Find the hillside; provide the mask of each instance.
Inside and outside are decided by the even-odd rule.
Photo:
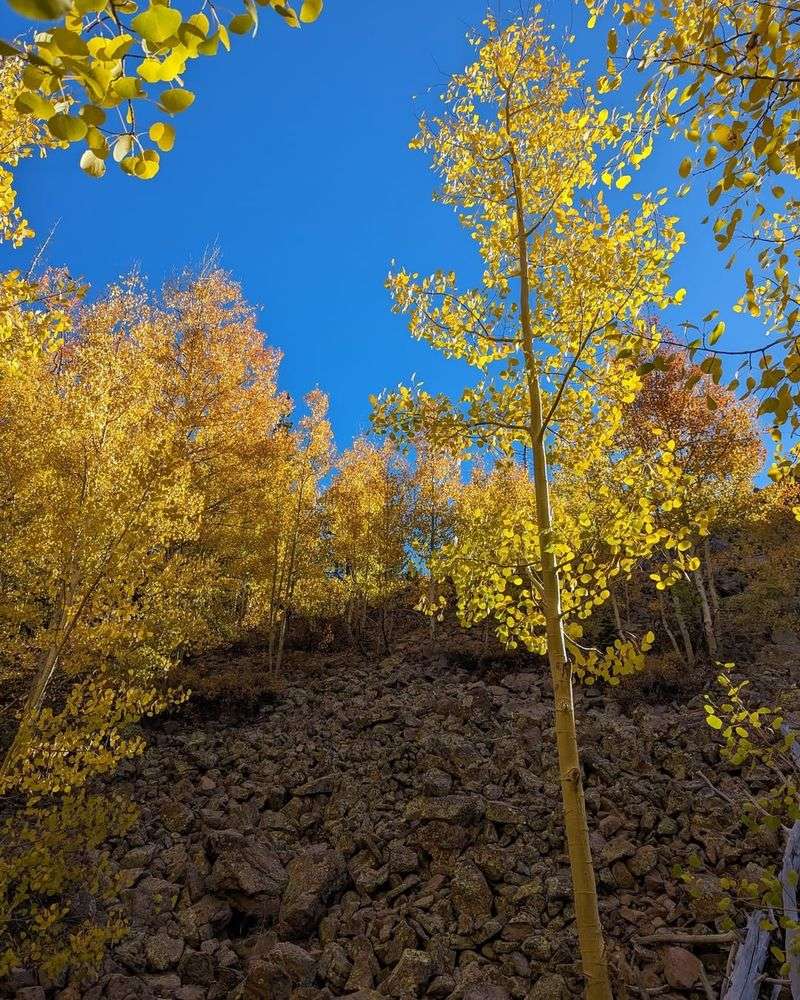
[[[493,658],[454,630],[427,650],[421,629],[384,659],[304,654],[274,701],[246,718],[203,719],[194,709],[153,725],[145,757],[124,765],[114,783],[140,806],[140,820],[111,854],[124,884],[121,906],[132,933],[113,950],[94,986],[53,991],[61,1000],[162,997],[189,1000],[238,997],[311,1000],[343,996],[438,997],[456,1000],[566,1000],[579,994],[568,864],[564,851],[548,682],[522,658]],[[593,850],[597,856],[601,914],[611,942],[618,996],[705,997],[697,956],[714,991],[719,989],[731,944],[713,942],[690,951],[637,944],[639,938],[668,931],[714,933],[720,895],[710,873],[776,863],[781,840],[746,842],[725,795],[735,776],[722,768],[696,694],[701,677],[682,688],[634,683],[614,696],[584,689],[576,692]],[[695,900],[671,871],[694,853],[703,861],[705,892]],[[45,994],[22,978],[3,995],[32,1000]],[[762,689],[784,687],[790,677],[776,668],[760,677]],[[247,670],[251,664],[220,657],[217,668]]]

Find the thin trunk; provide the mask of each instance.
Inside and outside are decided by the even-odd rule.
[[[689,666],[693,666],[695,662],[695,656],[690,636],[678,595],[672,587],[671,589],[671,597],[675,612],[676,619],[684,646],[684,653],[686,661]]]
[[[717,626],[720,610],[720,599],[716,587],[714,575],[714,566],[713,562],[709,536],[704,537],[704,557],[703,559],[707,582],[710,601],[713,614],[715,627]]]
[[[556,735],[567,844],[572,878],[576,924],[588,1000],[613,1000],[608,970],[606,951],[600,919],[579,755],[573,698],[571,665],[567,656],[561,609],[559,575],[555,556],[552,550],[553,530],[542,398],[533,346],[527,247],[520,178],[517,164],[512,151],[520,282],[520,318],[523,354],[525,359],[530,417],[530,431],[548,657],[553,687]]]
[[[620,611],[614,590],[610,588],[610,601],[613,613],[617,635],[622,640],[624,640],[624,635]]]
[[[674,633],[669,625],[663,591],[657,591],[662,623],[666,633],[669,638],[677,657],[681,659],[682,653]]]
[[[700,599],[703,624],[706,643],[709,654],[712,658],[716,658],[718,654],[718,645],[714,626],[713,617],[702,573],[699,568],[693,572],[693,577]]]
[[[289,614],[287,609],[283,613],[279,634],[279,638],[275,662],[274,673],[276,676],[280,671],[283,657]]]
[[[54,611],[47,629],[48,641],[40,661],[39,669],[32,688],[26,700],[14,738],[5,755],[0,772],[0,781],[8,775],[10,768],[23,746],[27,737],[30,722],[36,716],[43,706],[49,685],[58,667],[63,641],[62,631],[65,617],[65,606],[60,602],[58,608]]]

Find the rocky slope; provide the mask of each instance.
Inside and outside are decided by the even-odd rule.
[[[269,1000],[430,996],[458,1000],[559,1000],[580,995],[567,861],[564,851],[549,696],[543,673],[498,663],[479,668],[442,653],[426,659],[401,648],[385,660],[362,664],[350,656],[330,659],[291,677],[276,704],[240,723],[178,719],[159,724],[145,757],[129,765],[117,782],[141,805],[141,822],[114,854],[124,880],[123,904],[132,932],[110,955],[98,980],[80,990],[58,984],[46,990],[21,973],[9,995],[31,1000],[54,994],[66,1000],[265,998]],[[611,941],[618,996],[705,997],[698,954],[712,983],[720,980],[729,947],[717,944],[693,953],[638,944],[633,940],[662,928],[714,930],[716,889],[690,897],[671,872],[694,853],[711,869],[738,868],[757,857],[724,831],[731,825],[731,806],[706,782],[719,762],[698,706],[615,701],[597,691],[577,693],[593,844],[598,862],[603,921]]]

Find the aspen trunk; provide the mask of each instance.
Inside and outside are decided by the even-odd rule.
[[[711,658],[716,658],[718,654],[718,645],[714,625],[712,612],[701,570],[697,569],[693,573],[694,580],[700,599],[703,624],[707,649]]]
[[[704,556],[703,560],[708,584],[708,589],[715,627],[717,626],[720,610],[720,599],[716,587],[714,576],[714,569],[709,536],[704,537]]]
[[[525,222],[518,165],[512,150],[512,159],[520,282],[520,330],[526,373],[529,409],[529,424],[547,647],[553,690],[558,761],[567,845],[570,864],[576,922],[583,973],[586,983],[586,1000],[613,1000],[604,939],[600,919],[578,747],[572,687],[572,672],[568,657],[561,609],[559,573],[552,547],[553,531],[548,464],[545,440],[546,431],[538,369],[534,352],[530,305],[529,268]]]
[[[566,650],[560,604],[560,586],[555,559],[551,551],[552,529],[546,455],[541,436],[537,431],[538,442],[533,448],[535,486],[548,654],[553,690],[558,761],[568,853],[570,862],[576,920],[587,1000],[612,1000],[605,946],[599,914],[596,884],[590,841],[579,755],[572,687],[572,673]],[[537,384],[534,396],[539,399],[538,413],[541,418],[541,403]]]
[[[61,650],[61,642],[58,634],[63,624],[64,616],[63,608],[55,612],[48,631],[51,637],[40,663],[40,667],[32,688],[26,700],[14,738],[5,755],[0,772],[0,780],[6,777],[13,762],[21,750],[26,738],[30,722],[43,706],[49,685],[58,667]]]
[[[680,658],[682,654],[676,638],[669,624],[667,616],[666,607],[664,600],[663,591],[657,591],[660,611],[662,620],[662,624],[678,658]]]
[[[671,597],[675,612],[676,619],[684,646],[684,652],[688,666],[693,666],[695,662],[695,656],[690,636],[678,595],[671,588]]]
[[[613,588],[610,588],[610,601],[612,608],[615,624],[616,631],[618,636],[621,640],[624,640],[624,636],[622,623],[619,606]]]

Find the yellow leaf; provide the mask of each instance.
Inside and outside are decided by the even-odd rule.
[[[131,27],[150,43],[161,44],[176,33],[182,21],[182,16],[179,10],[157,3],[131,20]]]
[[[152,141],[156,143],[162,151],[171,151],[174,145],[175,135],[174,127],[167,123],[157,122],[149,128],[149,135]]]
[[[304,0],[300,13],[300,20],[305,23],[310,23],[315,21],[320,15],[323,9],[323,0]]]

